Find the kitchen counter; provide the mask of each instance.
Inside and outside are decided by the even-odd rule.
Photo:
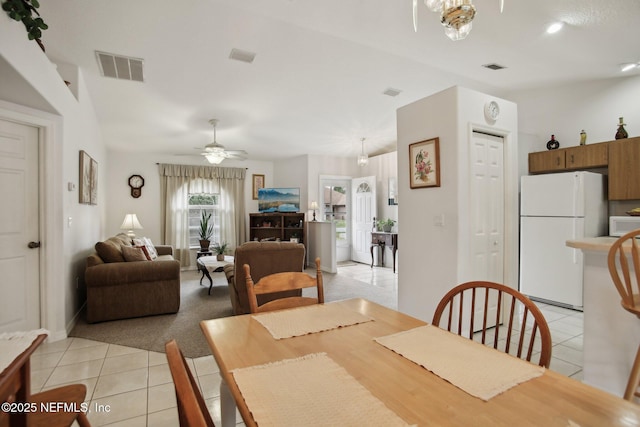
[[[610,276],[607,261],[609,249],[617,238],[607,236],[566,241],[566,246],[582,250],[584,255],[583,281],[584,285],[583,301],[584,319],[583,350],[583,382],[599,388],[619,396],[623,395],[631,368],[640,342],[640,319],[623,309],[620,304],[620,297]]]

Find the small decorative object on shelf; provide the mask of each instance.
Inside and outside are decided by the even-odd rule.
[[[617,131],[615,135],[615,139],[623,139],[628,138],[628,134],[626,130],[624,128],[625,124],[623,118],[624,117],[620,117]]]
[[[583,128],[580,133],[580,145],[586,145],[586,144],[587,135]]]
[[[551,150],[558,149],[560,145],[559,142],[555,139],[555,135],[551,135],[551,140],[548,141],[546,146],[548,150]]]

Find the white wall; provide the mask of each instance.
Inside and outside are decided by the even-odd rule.
[[[165,244],[161,239],[161,224],[160,214],[161,210],[160,179],[157,163],[203,165],[209,165],[199,156],[192,157],[180,157],[169,155],[150,155],[146,153],[140,153],[109,150],[108,154],[109,166],[105,178],[109,184],[107,188],[106,237],[122,232],[120,226],[126,213],[135,213],[144,229],[136,232],[136,235],[149,237],[154,243]],[[245,182],[245,208],[246,213],[257,212],[257,200],[252,200],[252,174],[264,174],[266,186],[271,186],[273,171],[272,162],[250,161],[234,161],[226,160],[218,166],[225,167],[247,167]],[[141,197],[137,198],[131,197],[127,179],[134,174],[138,174],[144,177],[145,181]],[[195,268],[195,249],[192,256],[191,268]],[[248,228],[248,214],[245,222]]]
[[[430,322],[436,304],[446,292],[459,283],[470,279],[468,246],[469,242],[469,143],[473,129],[488,131],[505,137],[505,163],[510,162],[512,166],[505,173],[505,182],[511,194],[504,199],[507,205],[505,253],[515,252],[515,260],[511,254],[506,280],[517,284],[517,109],[514,103],[463,88],[453,87],[398,109],[397,114],[398,140],[398,162],[399,222],[403,231],[401,248],[398,252],[399,260],[398,307],[402,311]],[[410,189],[408,180],[409,168],[408,144],[437,137],[440,144],[440,172],[441,186],[436,188]],[[486,124],[483,114],[484,103],[492,99],[498,100],[501,108],[501,116],[494,125]],[[435,219],[444,216],[444,226],[437,226]]]
[[[46,305],[42,326],[50,329],[53,340],[64,337],[71,326],[74,318],[84,300],[84,290],[81,283],[76,288],[76,278],[82,279],[86,256],[103,233],[103,220],[106,200],[105,195],[106,182],[104,171],[106,164],[105,150],[91,100],[86,91],[81,71],[77,73],[76,89],[77,99],[67,87],[53,65],[35,42],[28,40],[22,24],[9,19],[3,12],[0,16],[0,50],[1,64],[0,99],[18,104],[3,104],[4,116],[21,117],[20,121],[41,127],[44,139],[41,196],[44,228],[41,232],[42,249],[41,277],[44,284],[43,299]],[[98,206],[82,205],[78,204],[79,150],[85,150],[100,164],[99,173]],[[67,183],[76,184],[76,191],[67,191]]]

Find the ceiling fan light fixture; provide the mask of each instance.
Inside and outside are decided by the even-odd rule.
[[[226,158],[220,154],[216,153],[206,153],[208,154],[203,154],[209,163],[214,164],[219,164]]]
[[[563,22],[553,22],[547,27],[546,32],[549,34],[554,34],[558,32],[563,28],[564,24]]]

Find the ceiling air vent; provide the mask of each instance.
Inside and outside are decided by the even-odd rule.
[[[385,95],[389,96],[394,97],[400,94],[402,91],[398,89],[391,88],[387,88],[383,93]]]
[[[254,60],[256,55],[255,53],[234,48],[231,51],[229,58],[235,60],[248,63],[252,63]]]
[[[500,70],[506,68],[508,68],[507,67],[494,63],[490,63],[492,64],[487,64],[481,65],[484,67],[493,70]]]
[[[144,82],[143,63],[143,59],[137,58],[127,57],[104,52],[96,51],[96,55],[101,72],[103,76],[127,80],[130,80]]]

